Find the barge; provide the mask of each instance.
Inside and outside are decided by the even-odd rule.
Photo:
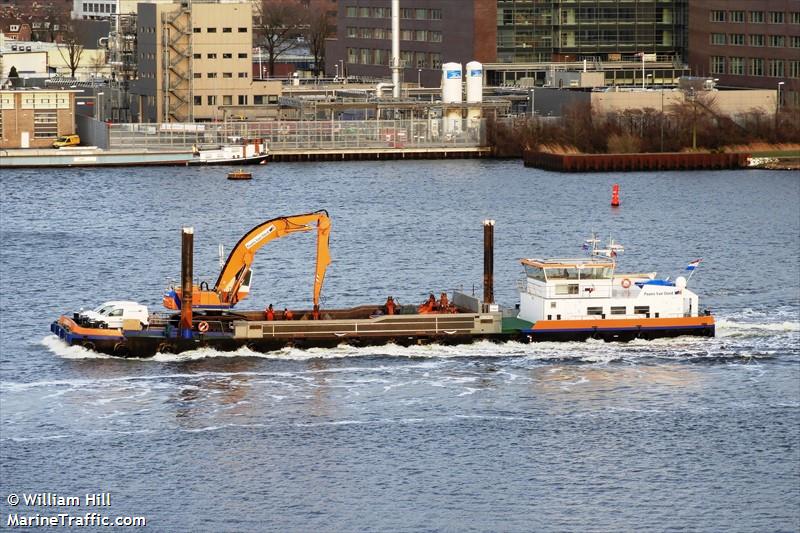
[[[460,292],[444,293],[437,299],[432,293],[422,305],[400,305],[390,297],[385,301],[343,309],[319,309],[319,298],[330,257],[327,249],[331,222],[325,210],[312,213],[271,219],[248,231],[231,251],[214,286],[192,283],[193,229],[183,228],[182,286],[169,288],[162,299],[168,312],[148,313],[136,302],[112,301],[92,311],[63,315],[51,324],[51,331],[67,344],[121,357],[150,357],[158,353],[178,353],[203,347],[229,352],[245,347],[262,353],[290,346],[299,348],[332,347],[342,344],[365,346],[393,343],[404,346],[433,343],[460,344],[484,339],[497,342],[576,341],[591,339],[625,341],[686,335],[715,336],[714,317],[708,312],[700,312],[698,296],[686,287],[700,260],[688,266],[689,278],[657,279],[655,273],[618,273],[616,257],[623,247],[612,244],[605,250],[599,250],[593,238],[589,256],[567,259],[521,259],[526,276],[518,283],[520,302],[515,308],[503,308],[493,301],[493,221],[484,221],[484,287],[482,298]],[[297,232],[310,231],[317,227],[317,256],[312,308],[300,310],[233,310],[237,303],[249,295],[252,278],[252,264],[257,250],[272,240]]]

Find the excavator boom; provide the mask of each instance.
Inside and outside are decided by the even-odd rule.
[[[318,236],[317,243],[317,254],[313,298],[314,304],[318,304],[326,270],[330,263],[329,240],[331,223],[327,211],[321,210],[311,213],[277,218],[269,220],[253,228],[245,234],[231,251],[213,288],[220,296],[220,300],[233,306],[239,300],[238,289],[249,274],[256,252],[267,243],[293,233],[313,230],[312,224],[316,223]]]
[[[246,287],[242,290],[243,285],[249,285],[251,268],[256,252],[267,243],[293,233],[311,231],[315,222],[317,229],[317,252],[313,294],[313,304],[318,305],[326,271],[330,263],[329,242],[331,224],[327,211],[322,210],[311,213],[276,218],[263,222],[246,233],[231,251],[212,290],[198,290],[194,292],[193,306],[230,308],[248,294]],[[171,298],[164,298],[165,306],[172,309],[178,308],[178,304]]]

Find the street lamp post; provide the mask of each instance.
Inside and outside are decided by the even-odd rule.
[[[338,81],[339,73],[339,65],[337,62],[335,65],[335,80]]]
[[[97,120],[104,121],[103,116],[104,116],[102,103],[103,103],[102,97],[104,94],[104,92],[99,92],[96,95],[96,99],[95,106],[96,108],[95,113],[95,117]]]
[[[664,87],[662,82],[660,91],[661,93],[661,103],[660,132],[660,151],[663,152],[664,150],[664,123],[665,119],[664,112]]]
[[[422,68],[418,69],[418,87],[421,87],[421,74]]]
[[[779,124],[779,114],[781,107],[781,96],[782,96],[781,92],[782,86],[786,83],[782,81],[777,83],[777,87],[776,100],[775,123],[776,134],[777,136],[777,131]]]

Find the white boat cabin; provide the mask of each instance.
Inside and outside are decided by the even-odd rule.
[[[525,259],[521,261],[527,277],[519,283],[520,297],[519,318],[534,323],[540,320],[580,320],[650,318],[670,318],[698,316],[698,296],[686,288],[686,279],[680,276],[674,281],[655,279],[656,273],[616,273],[616,263],[613,259],[598,257],[588,257],[576,259]]]

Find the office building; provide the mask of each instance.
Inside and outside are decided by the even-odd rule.
[[[761,88],[779,90],[782,105],[800,106],[800,2],[795,0],[707,0],[702,2],[691,2],[689,16],[689,61],[693,72],[698,75],[717,78],[721,86]]]
[[[472,60],[487,62],[495,60],[496,44],[496,0],[442,0],[435,2],[423,0],[403,0],[401,4],[400,37],[402,80],[407,83],[420,83],[427,86],[439,85],[441,78],[441,65],[446,62],[458,62],[465,64]],[[378,78],[388,76],[391,56],[391,13],[390,0],[339,0],[337,15],[337,37],[328,41],[326,71],[329,76],[349,75]]]

